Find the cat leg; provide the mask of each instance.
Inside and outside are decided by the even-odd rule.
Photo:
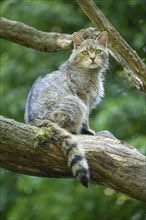
[[[48,127],[49,123],[50,125],[50,120],[46,119],[36,118],[32,120],[29,122],[30,125],[38,127]]]
[[[75,134],[77,133],[77,130],[76,125],[74,121],[73,117],[70,113],[69,115],[69,112],[60,109],[59,111],[57,110],[52,112],[50,116],[50,120],[54,122],[60,126],[60,127],[65,129],[69,132]]]
[[[69,132],[73,134],[77,134],[79,132],[82,125],[83,120],[85,116],[86,108],[85,104],[81,102],[79,98],[74,96],[66,96],[68,97],[64,97],[64,99],[55,107],[49,116],[49,119],[56,123],[61,127],[65,129]]]
[[[95,132],[89,128],[88,122],[84,122],[82,125],[80,133],[82,134],[89,135],[95,135]]]

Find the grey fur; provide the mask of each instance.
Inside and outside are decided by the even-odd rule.
[[[26,124],[27,123],[38,126],[46,126],[51,127],[53,131],[54,139],[60,140],[58,144],[67,158],[69,166],[73,165],[71,168],[74,175],[81,181],[83,185],[87,186],[89,181],[89,170],[82,146],[78,146],[71,133],[75,134],[80,133],[90,134],[94,135],[96,133],[90,129],[88,123],[89,113],[100,101],[104,94],[103,79],[103,75],[108,66],[107,32],[102,32],[100,36],[96,40],[90,39],[85,40],[79,35],[76,32],[73,37],[74,45],[74,49],[70,57],[58,70],[37,79],[29,93],[26,106],[25,117]]]

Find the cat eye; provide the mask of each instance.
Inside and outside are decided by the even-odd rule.
[[[95,54],[100,54],[102,51],[103,50],[97,49],[95,52]]]
[[[88,55],[88,51],[82,51],[83,56],[84,55]]]

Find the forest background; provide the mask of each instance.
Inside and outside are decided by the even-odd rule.
[[[84,189],[75,179],[53,179],[33,177],[15,173],[1,169],[0,208],[0,213],[3,220],[74,220],[87,220],[91,219],[114,220],[143,220],[145,211],[142,203],[110,189],[104,186],[97,186],[90,184],[89,189]],[[102,102],[98,108],[94,110],[90,118],[90,126],[94,131],[109,130],[118,138],[127,142],[138,149],[141,153],[145,154],[146,139],[145,138],[146,111],[144,94],[136,89],[127,79],[126,74],[118,63],[110,56],[110,67],[106,74],[105,87],[105,96]],[[16,120],[20,122],[24,122],[24,112],[27,95],[32,84],[38,76],[48,73],[54,70],[68,58],[72,49],[61,50],[57,52],[50,53],[46,53],[27,48],[1,39],[0,44],[1,48],[0,52],[1,56],[0,64],[1,88],[0,92],[1,100],[0,110],[2,115]],[[20,0],[1,0],[0,5],[0,16],[13,20],[19,21],[43,31],[48,32],[72,33],[81,29],[93,26],[89,19],[83,13],[76,1],[70,0]],[[146,48],[145,41],[146,33],[145,21],[146,7],[145,0],[120,0],[114,1],[112,0],[94,1],[109,20],[113,24],[123,37],[145,62]]]

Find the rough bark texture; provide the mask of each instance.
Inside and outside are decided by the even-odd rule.
[[[0,167],[16,172],[30,175],[46,177],[72,177],[72,175],[66,164],[66,160],[59,148],[58,149],[51,140],[51,131],[46,128],[39,128],[20,123],[13,120],[0,117]],[[145,180],[146,158],[134,148],[123,142],[115,138],[115,139],[99,136],[88,136],[80,135],[76,137],[79,142],[83,143],[90,168],[91,176],[91,181],[95,184],[103,184],[108,186],[131,197],[142,201],[146,201],[146,187]]]
[[[53,32],[45,32],[38,30],[23,23],[6,19],[7,18],[1,18],[0,21],[0,37],[6,40],[7,40],[23,45],[23,46],[32,48],[40,51],[47,52],[54,52],[61,49],[66,49],[72,46],[72,39],[73,35],[69,34],[64,34]],[[88,28],[77,31],[85,38],[94,36],[94,34],[96,38],[100,33],[96,28]]]
[[[142,91],[146,93],[146,68],[143,62],[138,56],[135,51],[133,51],[120,35],[93,3],[94,2],[86,0],[82,1],[78,0],[79,3],[85,12],[93,22],[100,31],[105,30],[109,33],[109,43],[110,53],[123,67],[128,74],[129,78],[136,87]],[[56,51],[60,49],[65,49],[71,47],[72,43],[72,35],[66,34],[62,34],[53,32],[51,33],[43,32],[19,22],[12,21],[1,17],[0,24],[0,37],[7,40],[38,50],[46,52],[51,52]],[[97,29],[93,28],[86,28],[88,29],[83,29],[78,32],[84,37],[91,37],[96,36],[100,33]]]
[[[4,18],[1,18],[0,23],[0,37],[7,40],[23,45],[27,47],[30,47],[34,49],[46,52],[50,52],[59,50],[60,48],[64,49],[69,47],[71,43],[72,37],[72,35],[66,34],[61,34],[53,32],[49,33],[40,31],[34,28],[24,24],[20,22],[14,21],[9,20]]]
[[[113,26],[104,15],[98,8],[92,0],[77,0],[78,3],[84,12],[89,18],[92,21],[96,28],[97,28],[101,31],[107,30],[106,31],[108,32],[109,40],[109,47],[113,56],[123,67],[128,74],[130,79],[137,87],[145,92],[146,92],[146,67],[145,65],[134,50],[132,49]]]

